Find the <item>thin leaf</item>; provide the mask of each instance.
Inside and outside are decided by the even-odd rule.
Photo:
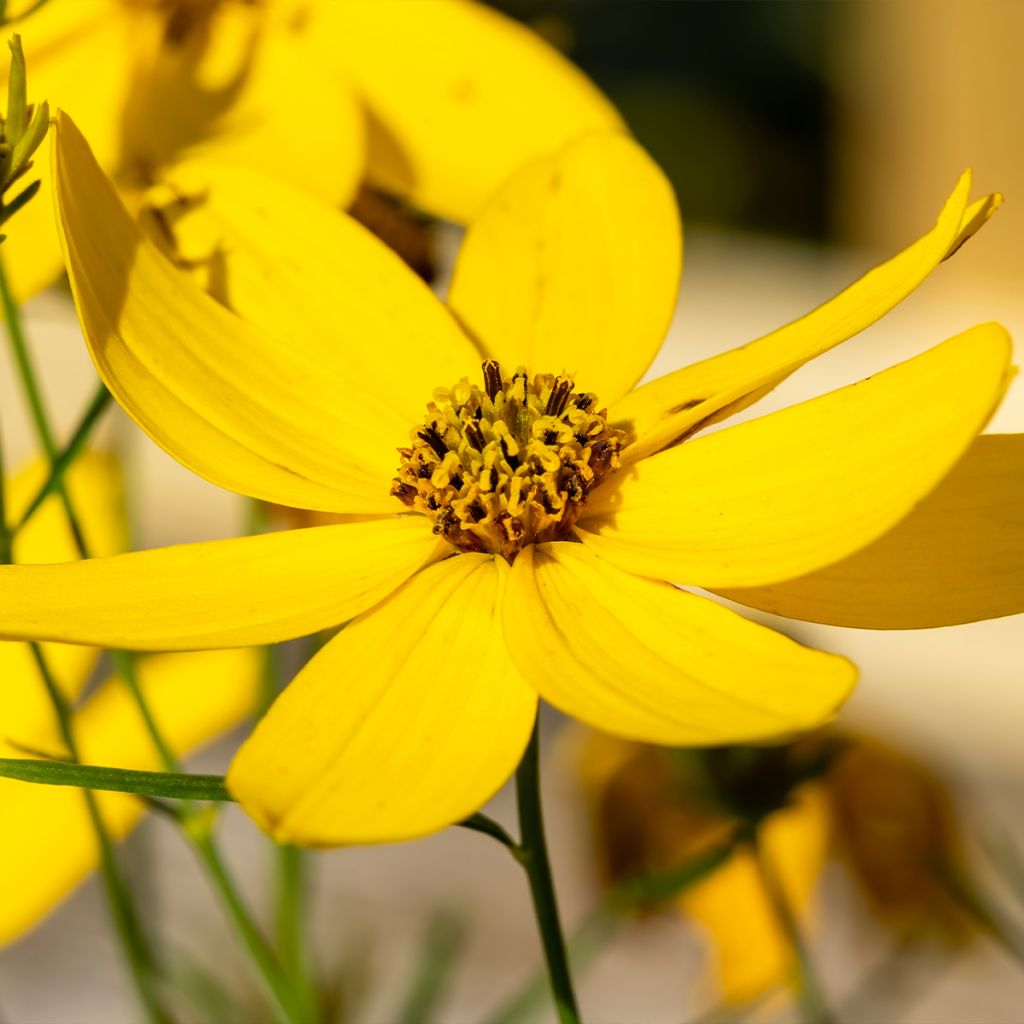
[[[13,758],[0,758],[0,776],[37,784],[71,786],[95,790],[130,793],[146,797],[229,802],[234,799],[225,787],[223,775],[180,774],[133,770],[56,761]]]

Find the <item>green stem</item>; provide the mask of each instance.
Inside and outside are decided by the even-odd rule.
[[[170,1024],[172,1018],[162,1007],[156,993],[157,973],[149,943],[143,931],[130,894],[117,866],[113,842],[100,813],[95,793],[87,789],[82,791],[91,823],[99,844],[101,875],[117,933],[141,1001],[154,1024]],[[43,652],[38,644],[32,643],[30,647],[57,718],[61,736],[70,757],[76,762],[80,760],[79,751],[73,730],[71,709],[53,676]]]
[[[317,998],[313,982],[311,960],[306,941],[305,921],[308,902],[308,862],[304,850],[288,844],[275,844],[273,848],[276,862],[276,889],[274,931],[278,958],[298,1000],[303,1009],[303,1019],[310,1021],[318,1019]]]
[[[230,873],[211,835],[207,832],[192,830],[193,843],[216,891],[221,897],[228,915],[252,960],[257,967],[269,993],[275,1013],[279,1020],[293,1024],[311,1024],[293,990],[279,963],[256,926]]]
[[[526,871],[558,1016],[561,1024],[579,1024],[580,1018],[559,917],[556,897],[545,837],[540,790],[539,723],[536,720],[528,746],[516,774],[516,787],[521,839],[517,857]]]
[[[1020,964],[1024,964],[1024,932],[1013,920],[996,909],[996,904],[984,896],[979,888],[962,870],[950,863],[935,865],[936,874],[954,900],[974,921],[984,931]]]
[[[50,495],[59,490],[66,471],[79,455],[84,447],[97,421],[112,401],[112,395],[101,382],[67,445],[54,458],[47,478],[30,503],[16,526],[16,532],[23,528]]]
[[[29,406],[30,417],[39,442],[52,467],[58,455],[54,434],[50,425],[43,398],[32,361],[19,310],[8,281],[3,256],[0,251],[0,299],[3,305],[10,343],[23,391]],[[58,481],[57,486],[76,545],[84,552],[85,546],[84,537],[62,479]]]
[[[829,1010],[812,960],[792,909],[772,864],[766,854],[755,829],[751,832],[750,839],[764,890],[778,922],[796,954],[798,967],[798,986],[797,995],[802,1019],[808,1024],[832,1024],[834,1018]]]

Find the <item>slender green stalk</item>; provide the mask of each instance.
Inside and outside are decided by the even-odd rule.
[[[983,930],[1020,964],[1024,965],[1024,933],[1014,920],[998,910],[994,902],[985,897],[975,882],[962,870],[951,864],[936,865],[936,874],[954,900],[968,915]]]
[[[228,869],[209,832],[193,832],[194,844],[237,932],[266,985],[277,1019],[290,1024],[310,1024],[311,1019],[276,958],[256,926]]]
[[[545,837],[540,788],[539,721],[536,721],[528,746],[516,774],[516,789],[521,838],[517,858],[526,871],[558,1016],[561,1024],[579,1024],[580,1018],[566,951]]]
[[[80,454],[97,421],[112,401],[112,396],[105,386],[101,383],[85,411],[69,442],[53,459],[49,474],[21,517],[16,527],[16,531],[22,529],[50,495],[58,491],[68,468]]]
[[[442,911],[435,914],[428,923],[420,948],[420,953],[408,988],[394,1017],[395,1024],[425,1024],[434,1018],[465,944],[466,928],[464,919],[449,912]]]
[[[672,899],[709,875],[729,859],[735,849],[736,839],[731,839],[723,844],[665,871],[635,875],[621,881],[609,890],[574,930],[567,943],[570,963],[574,972],[585,970],[616,933],[629,913],[638,907]],[[548,988],[546,979],[539,971],[523,988],[502,1003],[500,1007],[486,1018],[492,1024],[522,1024],[531,1018],[541,1005]]]
[[[750,838],[763,887],[780,926],[796,954],[798,967],[798,988],[797,993],[801,1016],[807,1024],[832,1024],[834,1019],[827,1005],[817,974],[795,916],[772,865],[763,848],[754,829]]]
[[[275,945],[283,970],[304,1010],[304,1020],[314,1021],[318,1016],[317,997],[313,980],[312,961],[307,942],[305,923],[308,903],[309,863],[303,850],[290,844],[275,844],[276,880],[274,924]]]
[[[2,251],[0,251],[0,300],[3,305],[10,343],[23,391],[29,406],[30,418],[41,446],[52,466],[58,455],[54,434],[49,422],[42,393],[38,385],[19,310],[8,281]],[[84,551],[85,543],[81,528],[62,480],[58,480],[57,489],[63,503],[70,527],[77,546]]]
[[[100,813],[95,793],[87,788],[83,793],[91,823],[99,844],[101,874],[116,930],[138,993],[149,1018],[155,1024],[170,1024],[172,1019],[162,1006],[156,992],[157,971],[149,943],[143,931],[130,894],[117,866],[113,843]],[[57,717],[61,736],[69,754],[76,762],[80,759],[73,729],[71,709],[55,681],[42,649],[33,642],[30,647]]]

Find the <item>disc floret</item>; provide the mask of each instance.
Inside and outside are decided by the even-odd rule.
[[[489,360],[483,364],[483,389],[464,378],[452,387],[436,389],[422,427],[414,431],[411,447],[400,448],[401,463],[391,491],[403,504],[430,517],[435,531],[461,550],[498,553],[511,562],[525,545],[568,538],[591,492],[618,464],[625,433],[610,427],[594,393],[576,392],[571,376],[538,373],[530,380],[522,367],[510,377],[503,377],[498,362]]]

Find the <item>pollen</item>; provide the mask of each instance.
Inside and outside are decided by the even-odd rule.
[[[573,380],[565,375],[537,374],[531,380],[523,368],[504,378],[496,360],[483,363],[483,388],[464,378],[452,387],[436,389],[422,427],[414,430],[410,447],[398,449],[402,461],[390,492],[410,508],[431,518],[436,533],[461,550],[500,554],[510,562],[526,545],[568,538],[593,489],[619,466],[619,452],[626,436],[608,425],[606,409],[599,409],[596,394],[575,391]]]

